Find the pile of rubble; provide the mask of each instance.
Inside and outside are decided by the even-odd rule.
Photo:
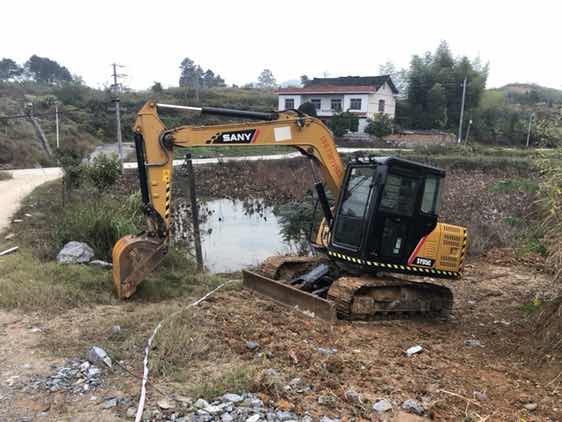
[[[32,389],[41,389],[53,392],[63,392],[73,394],[85,394],[101,386],[102,384],[102,370],[88,361],[82,361],[75,358],[68,361],[62,366],[58,367],[54,366],[55,373],[45,378],[34,378],[28,386]]]
[[[143,416],[144,420],[184,422],[264,422],[312,422],[313,418],[307,414],[300,416],[292,412],[265,405],[263,401],[255,394],[251,393],[239,394],[228,393],[210,403],[203,399],[199,399],[194,402],[189,398],[178,396],[173,400],[164,399],[157,402],[158,408],[145,409]],[[132,407],[127,410],[127,417],[133,418],[137,409]],[[322,417],[320,422],[336,422],[340,420]]]
[[[76,358],[68,359],[63,366],[53,366],[55,373],[47,377],[35,378],[31,381],[29,388],[34,389],[41,389],[53,392],[63,392],[73,394],[84,394],[93,390],[102,385],[102,367],[112,368],[112,363],[111,359],[103,349],[96,346],[94,346],[88,350],[86,361]]]

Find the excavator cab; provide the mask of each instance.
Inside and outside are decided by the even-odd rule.
[[[369,265],[370,262],[379,262],[388,265],[407,265],[421,241],[437,227],[440,192],[445,174],[443,170],[430,166],[394,157],[376,158],[356,159],[348,165],[342,188],[336,209],[332,233],[328,247],[332,256],[342,255],[341,266],[352,272],[375,272],[381,270],[375,265]]]

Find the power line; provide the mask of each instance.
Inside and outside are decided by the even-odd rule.
[[[57,112],[48,112],[44,113],[40,113],[38,114],[34,113],[33,115],[28,114],[24,114],[8,116],[0,116],[0,120],[18,119],[21,118],[39,117],[46,116],[55,116]],[[59,116],[63,115],[62,114],[59,110]]]

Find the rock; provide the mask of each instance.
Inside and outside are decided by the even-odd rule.
[[[193,400],[191,398],[180,395],[175,395],[174,397],[175,401],[176,401],[182,404],[184,407],[187,406],[191,405]]]
[[[467,347],[483,347],[483,346],[479,340],[475,339],[468,339],[464,341],[464,345]]]
[[[487,401],[488,399],[487,394],[484,392],[476,391],[475,390],[473,394],[476,399],[480,401]]]
[[[204,408],[203,410],[212,415],[216,415],[222,413],[223,409],[227,406],[226,402],[225,404],[217,405],[210,405]]]
[[[254,350],[258,348],[259,346],[257,342],[253,341],[247,341],[246,343],[246,347],[250,350]]]
[[[91,378],[96,376],[100,374],[102,370],[94,366],[92,366],[87,370],[87,374],[88,378]]]
[[[89,262],[89,265],[100,266],[98,267],[105,268],[112,268],[112,263],[107,262],[102,260],[93,260]]]
[[[105,409],[109,409],[117,406],[117,399],[115,398],[111,398],[106,400],[105,400],[102,405],[103,408]]]
[[[157,404],[161,409],[166,410],[174,408],[175,406],[172,402],[168,401],[165,397],[157,402]]]
[[[84,361],[79,367],[82,372],[87,372],[90,367],[90,363],[88,361]]]
[[[14,238],[15,237],[15,233],[11,233],[5,236],[5,240],[10,240]]]
[[[223,413],[225,414],[221,415],[221,421],[224,422],[231,422],[235,419],[228,413]]]
[[[127,418],[135,418],[137,409],[132,407],[131,407],[127,409],[127,413],[126,414]]]
[[[223,400],[224,400],[231,403],[237,403],[244,400],[245,399],[241,396],[237,394],[232,394],[228,393],[222,396]]]
[[[328,395],[320,395],[317,400],[319,404],[327,406],[330,406],[336,403],[336,397]]]
[[[89,349],[87,356],[88,359],[90,363],[95,364],[101,362],[102,362],[109,367],[111,367],[112,366],[112,362],[110,358],[105,351],[105,350],[99,347],[95,346],[93,346],[93,347]]]
[[[373,405],[373,410],[379,413],[383,413],[392,410],[392,405],[390,401],[385,399],[377,401]]]
[[[353,402],[360,403],[361,401],[361,395],[352,389],[350,388],[346,390],[345,395],[348,400]]]
[[[522,406],[529,411],[533,411],[537,409],[538,407],[537,403],[528,403]]]
[[[425,411],[425,409],[422,404],[415,400],[409,399],[403,402],[401,406],[401,409],[407,412],[422,416],[424,415]]]
[[[63,264],[67,264],[86,263],[90,261],[94,256],[94,251],[90,246],[83,242],[71,241],[64,245],[64,246],[58,254],[56,259],[58,263]]]
[[[336,353],[337,351],[337,349],[333,348],[328,348],[318,347],[316,350],[320,353],[325,356],[330,356]]]
[[[419,353],[424,350],[423,349],[421,346],[417,345],[416,345],[409,348],[405,351],[405,354],[409,357],[415,354]]]
[[[288,421],[296,418],[296,416],[294,413],[287,411],[277,411],[276,414],[277,419],[281,421]]]
[[[209,405],[209,404],[206,400],[202,399],[198,399],[194,404],[194,407],[200,409],[204,409],[208,407]]]
[[[255,414],[250,417],[246,419],[246,422],[256,422],[260,419],[260,415],[259,414]]]
[[[121,331],[121,327],[118,325],[113,325],[111,329],[112,334],[119,334]]]
[[[320,422],[338,422],[341,420],[339,419],[334,419],[324,416],[323,415],[320,419]]]

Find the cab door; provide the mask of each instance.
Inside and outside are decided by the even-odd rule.
[[[369,230],[369,235],[367,243],[367,255],[372,259],[390,263],[398,263],[405,264],[420,240],[434,229],[437,223],[437,216],[433,214],[420,212],[420,205],[425,188],[426,174],[399,167],[391,167],[388,171],[383,185],[379,201],[373,213]]]
[[[366,221],[373,189],[373,181],[376,170],[375,166],[358,165],[350,167],[345,181],[345,187],[340,197],[334,225],[334,230],[332,238],[333,245],[348,252],[355,253],[359,252],[362,242],[364,229],[367,227]]]

